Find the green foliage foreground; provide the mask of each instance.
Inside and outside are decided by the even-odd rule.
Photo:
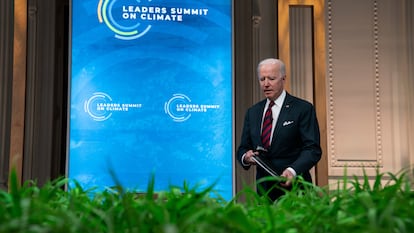
[[[387,179],[383,179],[385,175],[379,173],[371,184],[366,176],[361,181],[356,178],[349,180],[345,179],[334,191],[317,187],[299,180],[294,183],[293,191],[274,203],[267,202],[264,198],[258,197],[253,189],[245,189],[231,201],[226,201],[218,197],[212,198],[213,186],[198,192],[196,188],[182,187],[171,187],[170,190],[154,194],[153,186],[154,182],[150,182],[147,193],[142,195],[126,191],[121,188],[100,192],[93,195],[78,185],[66,192],[63,188],[69,180],[62,178],[51,182],[41,187],[37,187],[34,182],[26,182],[21,187],[17,184],[15,175],[12,174],[9,192],[0,192],[0,232],[52,232],[101,233],[163,232],[169,233],[184,232],[298,232],[388,232],[414,232],[414,195],[411,182],[406,172],[397,176],[387,173]],[[239,195],[243,195],[247,201],[238,202]],[[301,190],[296,188],[299,182],[305,188]],[[384,185],[384,180],[389,180]]]

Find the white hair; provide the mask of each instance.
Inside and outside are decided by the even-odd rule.
[[[285,64],[281,60],[273,58],[268,58],[263,60],[258,64],[257,68],[257,72],[258,78],[260,75],[260,68],[261,66],[266,64],[279,65],[279,74],[280,76],[284,76],[286,75],[286,71]]]

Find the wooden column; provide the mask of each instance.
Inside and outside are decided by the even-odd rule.
[[[291,74],[291,57],[290,36],[289,7],[302,6],[311,7],[313,14],[313,53],[314,90],[314,99],[313,103],[315,106],[321,133],[321,145],[323,153],[321,160],[316,167],[316,184],[322,186],[328,185],[328,171],[327,148],[327,139],[326,86],[326,71],[325,48],[325,31],[324,8],[324,0],[278,0],[278,18],[279,58],[285,62],[288,79]],[[290,87],[289,81],[286,86],[289,91]]]
[[[27,30],[27,0],[14,0],[14,31],[13,62],[12,107],[10,151],[10,170],[15,169],[20,180],[22,176],[23,148],[24,142],[24,132],[25,100],[26,74],[26,52]]]

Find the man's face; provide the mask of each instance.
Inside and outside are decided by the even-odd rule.
[[[279,65],[277,64],[264,64],[260,67],[259,72],[259,80],[261,88],[266,98],[273,100],[277,99],[280,95],[282,92],[284,88],[285,76],[281,76],[279,70]]]

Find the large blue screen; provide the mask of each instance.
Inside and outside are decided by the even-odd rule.
[[[203,187],[217,182],[214,187],[223,198],[232,198],[233,182],[233,160],[232,41],[232,1],[225,0],[72,0],[71,8],[70,85],[68,176],[78,182],[85,188],[96,188],[101,189],[115,185],[114,174],[125,188],[145,192],[150,178],[155,177],[155,191],[167,190],[171,185],[182,186],[184,182]]]

